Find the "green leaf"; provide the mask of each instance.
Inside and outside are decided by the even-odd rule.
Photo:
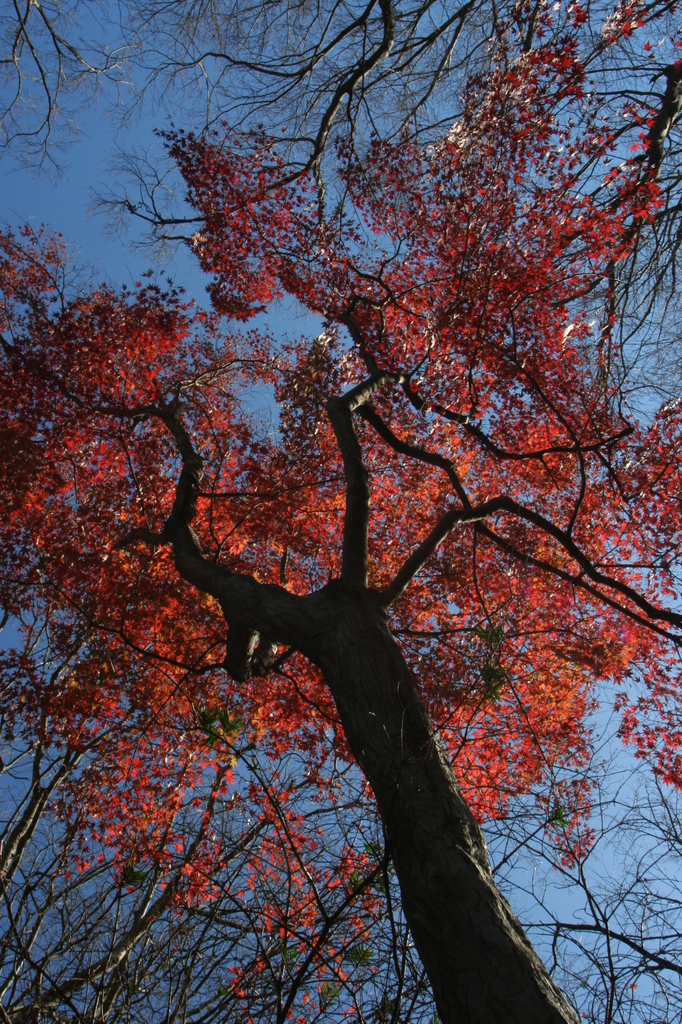
[[[356,966],[368,966],[374,954],[372,950],[367,946],[361,943],[356,945],[349,950],[347,955],[349,960]]]
[[[506,673],[500,662],[500,649],[504,634],[503,627],[497,624],[492,623],[487,626],[479,626],[474,629],[474,634],[484,643],[487,648],[481,672],[481,678],[483,682],[485,698],[495,704],[501,699],[503,685],[506,679]]]
[[[503,627],[498,624],[490,623],[489,625],[476,627],[473,631],[475,636],[482,640],[491,650],[499,648],[504,635]]]
[[[379,1005],[379,1011],[382,1019],[386,1019],[393,1012],[395,1000],[385,993]]]
[[[383,846],[378,842],[371,841],[364,844],[364,848],[365,852],[376,861],[380,861],[383,856]]]
[[[566,829],[569,825],[569,820],[566,808],[559,803],[556,803],[553,808],[550,816],[549,823],[552,826],[559,829]]]
[[[243,720],[238,717],[231,719],[227,709],[213,708],[208,710],[199,712],[199,727],[205,735],[208,746],[212,748],[218,743],[227,741],[243,727]]]
[[[331,1004],[337,1000],[339,996],[339,989],[330,983],[326,982],[321,985],[320,994],[321,1003],[327,1006]]]
[[[362,875],[358,870],[354,870],[350,877],[350,882],[351,892],[354,893],[360,891],[365,881]]]
[[[147,876],[146,872],[136,869],[132,859],[127,863],[123,873],[123,881],[130,886],[138,886],[144,882]]]
[[[243,723],[241,718],[237,717],[231,720],[228,711],[222,710],[219,716],[220,723],[224,734],[228,736],[238,732],[242,727]]]
[[[503,684],[506,678],[506,674],[503,668],[497,663],[485,662],[481,670],[481,675],[484,685],[485,697],[493,703],[498,703],[501,698]]]

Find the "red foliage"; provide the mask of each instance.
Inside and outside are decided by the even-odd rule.
[[[222,856],[209,827],[216,799],[236,809],[242,801],[297,837],[300,811],[284,816],[291,789],[275,775],[255,789],[239,766],[253,749],[272,765],[292,750],[302,755],[312,799],[329,800],[330,757],[350,759],[325,682],[300,654],[291,654],[279,672],[235,684],[222,668],[225,633],[220,607],[181,581],[167,546],[124,539],[159,537],[172,508],[180,463],[172,438],[156,411],[174,401],[204,460],[206,474],[194,526],[205,553],[236,572],[304,594],[340,574],[344,472],[324,403],[375,368],[404,375],[403,386],[386,386],[355,420],[371,482],[370,587],[385,588],[443,512],[501,500],[489,514],[454,529],[392,608],[391,625],[447,744],[467,798],[480,819],[506,813],[510,799],[534,792],[564,857],[576,856],[588,841],[585,785],[574,780],[590,755],[589,716],[598,680],[644,684],[632,702],[623,695],[624,735],[650,754],[666,779],[682,785],[678,670],[680,514],[680,408],[663,408],[650,426],[635,421],[607,370],[610,322],[594,318],[595,295],[613,263],[626,255],[658,205],[657,187],[636,162],[623,165],[590,195],[580,171],[615,149],[611,132],[592,123],[574,45],[566,41],[513,60],[503,53],[491,78],[471,81],[462,118],[441,143],[425,152],[408,139],[373,144],[361,159],[349,146],[337,155],[347,201],[341,213],[319,226],[316,189],[308,178],[286,182],[274,149],[262,138],[226,140],[175,135],[168,142],[204,223],[192,246],[212,280],[213,314],[200,313],[171,290],[70,292],[64,280],[65,254],[59,237],[3,234],[0,267],[3,387],[0,404],[4,515],[0,524],[3,605],[25,624],[26,647],[3,655],[2,714],[38,739],[90,755],[74,778],[63,811],[80,834],[84,862],[100,842],[115,850],[122,877],[130,864],[153,863],[166,873],[184,864],[176,901],[210,898],[212,866]],[[288,872],[301,894],[287,909],[264,898],[259,910],[265,930],[313,928],[309,871],[322,887],[347,886],[372,860],[347,847],[335,867],[315,866],[314,842],[301,831],[299,864]],[[316,341],[280,342],[264,333],[227,330],[223,319],[247,320],[285,292],[325,319],[327,328]],[[253,855],[253,878],[282,872],[277,846],[265,844]],[[182,823],[194,807],[202,822],[190,853]]]

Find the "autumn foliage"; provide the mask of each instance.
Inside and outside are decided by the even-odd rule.
[[[567,38],[519,57],[501,48],[491,75],[470,81],[461,118],[438,144],[424,149],[408,137],[373,144],[360,156],[349,142],[336,154],[340,183],[321,224],[314,177],[288,179],[273,142],[261,136],[167,136],[201,225],[191,245],[210,281],[211,311],[201,311],[173,289],[142,282],[131,291],[82,287],[68,279],[68,251],[59,237],[29,230],[2,235],[0,268],[3,386],[0,402],[3,504],[0,584],[4,608],[24,625],[23,644],[2,654],[2,714],[11,728],[81,758],[66,785],[58,810],[78,842],[80,867],[108,854],[124,885],[156,870],[177,906],[212,899],[212,879],[224,853],[210,826],[219,801],[244,833],[260,828],[264,841],[245,848],[244,889],[257,893],[259,926],[317,957],[318,890],[355,904],[346,935],[319,957],[319,985],[343,975],[344,952],[368,935],[382,897],[375,822],[367,819],[323,857],[305,824],[307,806],[336,806],[339,765],[352,761],[326,681],[302,653],[278,644],[273,665],[240,681],[225,671],[226,624],[218,602],[182,581],[165,535],[183,461],[167,410],[181,421],[203,461],[204,475],[192,525],[206,560],[300,596],[325,587],[341,575],[346,484],[344,466],[325,403],[373,374],[386,377],[353,417],[370,482],[369,587],[387,594],[390,624],[478,821],[505,815],[519,796],[536,799],[538,818],[566,862],[589,846],[590,717],[599,684],[608,682],[623,714],[622,733],[667,781],[682,786],[682,724],[679,719],[679,589],[682,415],[678,404],[637,414],[612,367],[609,270],[628,254],[658,208],[658,189],[646,161],[647,110],[633,130],[639,153],[622,160],[621,141],[593,112],[576,45]],[[319,318],[318,337],[284,338],[260,315],[285,295]],[[443,530],[415,575],[405,560],[440,524]],[[300,990],[299,1015],[331,990]],[[284,836],[297,856],[285,865],[280,849]],[[297,774],[281,768],[295,754]]]

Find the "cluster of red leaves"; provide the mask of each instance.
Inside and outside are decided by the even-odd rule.
[[[680,409],[667,408],[648,429],[629,418],[603,363],[609,323],[592,321],[588,302],[614,260],[622,259],[657,207],[657,188],[637,164],[624,165],[591,197],[581,190],[580,170],[612,152],[614,136],[591,118],[575,46],[567,40],[513,60],[503,53],[491,77],[470,83],[462,119],[439,145],[425,153],[407,139],[372,145],[361,159],[349,148],[338,153],[347,204],[334,220],[320,227],[316,192],[309,180],[286,181],[274,150],[261,138],[231,142],[175,134],[168,142],[204,223],[192,246],[211,279],[215,315],[199,314],[176,293],[149,286],[127,293],[104,288],[69,296],[60,239],[0,237],[0,328],[5,386],[0,401],[4,515],[0,527],[1,596],[6,609],[25,624],[25,646],[3,655],[2,713],[37,739],[87,754],[64,802],[64,814],[81,836],[83,864],[103,845],[115,851],[120,872],[150,863],[170,877],[179,870],[176,901],[207,899],[223,854],[210,829],[217,800],[232,810],[245,801],[271,837],[254,847],[247,865],[259,903],[258,928],[312,943],[317,911],[311,881],[328,894],[370,869],[368,856],[344,845],[333,863],[316,864],[316,846],[274,765],[295,749],[308,785],[326,799],[330,756],[348,757],[331,699],[318,673],[296,654],[276,674],[236,685],[221,668],[225,632],[219,607],[180,581],[167,548],[120,543],[132,529],[159,533],[171,510],[179,468],[177,449],[156,410],[174,401],[206,465],[194,527],[206,553],[234,571],[305,594],[339,573],[345,488],[341,460],[324,410],[327,399],[365,376],[367,364],[402,373],[410,382],[376,395],[374,417],[356,423],[371,481],[370,586],[386,586],[444,509],[508,495],[526,515],[503,510],[479,524],[456,528],[393,609],[391,621],[478,818],[505,814],[512,798],[533,792],[564,856],[578,855],[590,832],[577,824],[588,804],[581,773],[591,754],[588,722],[596,681],[609,679],[624,687],[637,670],[648,685],[641,716],[626,702],[625,735],[657,754],[659,771],[680,784],[678,690],[672,630],[643,608],[675,603],[680,587],[670,568],[680,556]],[[245,321],[285,292],[326,319],[328,330],[314,342],[278,343],[263,333],[226,333],[217,315]],[[244,761],[255,748],[270,765],[269,781],[254,784]],[[286,879],[288,899],[270,898]],[[284,863],[286,843],[297,855]]]
[[[612,265],[625,257],[660,205],[656,184],[638,161],[619,164],[591,194],[581,188],[581,169],[615,156],[615,135],[591,112],[574,43],[564,40],[512,61],[503,53],[493,74],[469,84],[463,116],[443,142],[426,153],[407,139],[373,144],[361,160],[350,146],[338,153],[349,204],[337,218],[313,229],[315,206],[305,185],[286,181],[273,155],[259,177],[264,148],[174,137],[171,149],[187,182],[189,200],[205,219],[194,248],[221,295],[231,292],[237,271],[230,241],[238,215],[241,247],[274,294],[279,287],[327,319],[329,335],[299,353],[280,399],[284,404],[282,455],[290,448],[307,474],[340,462],[322,409],[340,379],[358,380],[366,363],[411,376],[407,397],[383,394],[375,406],[400,441],[447,458],[471,504],[507,494],[555,527],[555,532],[502,514],[481,530],[454,533],[393,614],[434,715],[448,732],[468,797],[483,815],[503,812],[508,797],[526,792],[560,765],[581,765],[590,752],[585,727],[595,680],[624,681],[638,652],[644,652],[650,674],[670,639],[647,632],[657,617],[641,615],[626,590],[640,591],[650,602],[675,600],[676,587],[661,560],[664,547],[670,562],[679,545],[678,487],[669,481],[676,461],[673,441],[657,446],[659,427],[639,428],[606,370],[610,315],[595,319],[589,299]],[[371,584],[386,586],[409,550],[452,499],[452,481],[426,473],[423,464],[388,448],[369,427],[360,435],[372,482]],[[479,681],[483,652],[472,631],[493,626],[501,631],[505,683],[492,705]],[[338,506],[326,486],[315,490],[315,545],[332,573],[338,548]],[[572,543],[604,581],[578,590],[585,569],[573,559]],[[350,324],[354,351],[335,341],[334,329]],[[293,501],[277,510],[286,522],[297,522]],[[269,210],[274,194],[282,205],[270,229]],[[248,182],[235,205],[234,182]],[[634,480],[648,462],[647,482]],[[665,414],[677,424],[677,409]]]

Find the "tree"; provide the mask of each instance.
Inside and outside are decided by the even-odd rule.
[[[6,654],[5,714],[39,744],[62,745],[66,765],[92,751],[74,770],[62,812],[88,871],[92,845],[103,843],[120,885],[138,886],[150,872],[165,904],[211,904],[226,855],[210,824],[218,802],[240,807],[243,759],[256,749],[272,764],[297,750],[309,791],[328,792],[331,759],[358,763],[377,802],[386,850],[346,842],[319,866],[291,786],[276,774],[249,799],[270,805],[283,846],[259,847],[252,871],[285,882],[286,895],[262,906],[283,961],[290,936],[306,966],[343,960],[328,938],[335,921],[320,894],[344,886],[343,913],[358,896],[366,920],[376,913],[376,879],[394,865],[403,911],[443,1021],[576,1020],[494,883],[478,818],[501,816],[516,795],[536,793],[544,827],[568,865],[590,848],[587,787],[571,777],[590,757],[585,721],[595,680],[610,679],[620,692],[624,735],[652,758],[664,780],[679,783],[676,654],[682,617],[676,609],[679,544],[679,408],[668,403],[639,420],[606,363],[613,313],[592,319],[601,284],[637,245],[661,203],[647,112],[637,112],[640,158],[620,161],[619,138],[592,105],[575,42],[567,37],[520,53],[502,35],[491,74],[469,81],[462,118],[444,139],[427,151],[408,137],[373,143],[361,160],[350,144],[338,150],[344,201],[321,223],[315,177],[291,178],[265,135],[166,137],[202,223],[191,244],[211,278],[212,313],[195,311],[172,289],[68,291],[63,246],[53,237],[4,235],[2,351],[8,382],[1,406],[6,498],[2,594],[7,613],[28,619],[26,648]],[[324,320],[316,341],[280,342],[265,331],[226,329],[223,322],[251,320],[285,292]],[[33,1006],[50,1009],[90,982],[79,968]],[[360,912],[350,923],[357,965],[372,958]],[[291,1012],[299,989],[281,982],[275,998],[279,1020]],[[192,790],[208,782],[209,798],[191,829]],[[279,408],[275,425],[257,405],[265,396]],[[254,952],[259,974],[268,968],[270,949]],[[317,1009],[324,1011],[332,991],[320,984]],[[585,173],[611,160],[605,181]]]
[[[431,1020],[434,1006],[400,914],[394,876],[389,867],[371,886],[392,898],[374,900],[374,912],[358,936],[350,919],[363,896],[358,890],[323,893],[328,910],[336,913],[323,947],[328,954],[331,940],[342,957],[337,970],[332,960],[306,965],[295,945],[283,943],[262,911],[268,899],[251,906],[238,895],[251,883],[257,896],[273,897],[272,875],[248,873],[253,852],[261,840],[275,839],[272,815],[248,831],[248,804],[238,816],[219,804],[212,823],[231,856],[211,880],[218,890],[209,904],[148,901],[158,883],[143,870],[128,868],[125,880],[111,860],[97,858],[73,871],[73,856],[56,821],[44,813],[11,877],[2,876],[12,914],[5,912],[0,967],[4,1009],[10,1019],[26,1019],[28,1009],[64,1019],[196,1019],[211,1021],[276,1018],[285,999],[295,992],[293,1006],[305,1006],[306,1019],[316,1019],[313,1000],[321,1002],[320,1017],[336,1019],[338,1008],[352,1007],[361,1018],[378,1020]],[[532,802],[514,801],[509,816],[488,824],[498,885],[513,862],[515,847],[533,848],[533,900],[523,909],[524,919],[549,934],[564,979],[579,996],[584,1018],[592,1022],[673,1020],[680,1007],[679,971],[680,925],[675,879],[679,876],[679,815],[667,787],[646,785],[646,797],[633,805],[631,788],[612,758],[604,767],[609,795],[600,805],[601,827],[586,856],[571,866],[558,866],[574,912],[568,915],[564,898],[561,918],[543,881],[556,888],[555,826],[539,828]],[[352,790],[358,774],[346,770],[343,798],[334,786],[335,808],[320,807],[321,830],[307,814],[316,834],[353,845],[353,828],[362,820],[366,842],[372,800]],[[22,791],[18,767],[25,752],[15,743],[2,770],[13,775],[13,790],[19,802]],[[257,976],[254,943],[261,941],[271,969]],[[294,758],[288,765],[287,783],[294,788],[301,777]],[[39,752],[43,784],[50,785],[48,757]],[[375,857],[382,848],[380,832],[370,843]],[[268,765],[260,760],[260,780],[269,778]],[[550,879],[545,880],[537,865],[548,863]],[[112,953],[127,942],[127,954],[121,959]],[[244,827],[248,843],[232,843]],[[515,903],[519,904],[519,874],[515,873]],[[82,954],[93,949],[99,954],[88,963]],[[585,900],[575,912],[575,892]],[[613,774],[621,784],[614,795]],[[280,848],[286,862],[287,841]],[[313,859],[323,858],[319,845]]]
[[[595,839],[586,857],[578,864],[560,869],[566,891],[571,891],[572,914],[560,913],[544,893],[539,892],[537,915],[568,975],[574,975],[576,988],[581,991],[584,1016],[593,1021],[638,1020],[661,1022],[672,1019],[679,1013],[679,904],[674,879],[679,869],[679,792],[663,785],[642,766],[636,768],[637,780],[617,767],[618,756],[611,751],[605,796],[592,795]]]
[[[55,152],[66,136],[79,134],[78,118],[85,96],[94,93],[103,82],[120,80],[122,53],[100,41],[108,35],[98,23],[97,15],[106,13],[95,5],[84,6],[61,0],[7,5],[0,15],[0,151],[12,149],[30,160],[55,160]],[[77,13],[80,21],[73,25]]]

